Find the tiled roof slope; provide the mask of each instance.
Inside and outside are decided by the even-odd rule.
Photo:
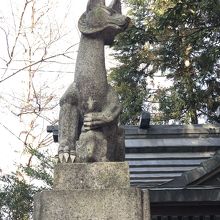
[[[191,170],[185,172],[180,176],[176,178],[175,178],[171,181],[162,185],[164,187],[182,187],[197,186],[201,185],[210,186],[220,186],[220,150],[218,150],[213,157],[204,161],[197,167]]]
[[[154,125],[145,130],[141,129],[135,126],[125,126],[126,159],[130,165],[131,183],[134,186],[145,188],[149,188],[162,186],[166,187],[166,183],[170,186],[177,187],[178,184],[182,186],[185,184],[189,184],[193,181],[195,181],[217,168],[219,164],[218,155],[216,151],[220,150],[220,125],[191,125],[187,126],[165,125],[158,126]]]
[[[190,125],[186,126],[180,125],[152,125],[147,129],[140,129],[136,126],[125,126],[125,139],[126,161],[128,161],[130,169],[131,185],[143,188],[162,187],[177,187],[177,184],[181,186],[204,183],[207,184],[209,180],[212,176],[212,184],[218,184],[218,172],[220,161],[219,151],[220,149],[220,125]],[[58,140],[58,126],[48,126],[48,132],[52,132],[56,143]]]

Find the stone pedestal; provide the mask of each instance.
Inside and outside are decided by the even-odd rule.
[[[34,220],[148,220],[149,219],[148,193],[143,194],[140,189],[130,188],[129,185],[129,171],[127,163],[116,163],[112,162],[110,163],[73,164],[58,164],[55,169],[54,180],[54,189],[50,191],[44,191],[38,194],[35,198]]]

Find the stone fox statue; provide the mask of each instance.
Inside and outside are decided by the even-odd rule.
[[[58,153],[60,162],[87,162],[110,161],[121,161],[124,159],[123,132],[119,129],[117,124],[118,117],[121,111],[121,107],[117,96],[111,87],[107,82],[104,53],[104,46],[112,44],[115,36],[126,29],[129,23],[129,18],[121,14],[121,4],[120,0],[113,0],[109,7],[105,7],[105,0],[89,0],[86,11],[81,17],[78,24],[79,29],[82,34],[79,47],[75,70],[75,76],[74,81],[69,87],[63,96],[60,101],[59,132],[59,146]]]

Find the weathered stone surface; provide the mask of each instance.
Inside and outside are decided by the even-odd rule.
[[[102,162],[107,161],[107,156],[106,158],[107,152],[107,141],[105,138],[105,137],[102,132],[93,130],[89,130],[91,131],[81,133],[80,138],[76,147],[76,150],[77,158],[76,162],[84,162],[86,161],[91,162],[95,162],[99,161]]]
[[[71,163],[64,164],[58,163],[55,168],[54,179],[54,189],[64,190],[83,189],[96,189],[119,188],[129,188],[130,184],[129,175],[129,168],[127,162],[110,162],[106,163],[79,163],[69,164]]]
[[[145,207],[145,211],[143,211],[142,200],[142,194],[140,189],[136,189],[113,189],[97,190],[93,190],[55,191],[44,191],[37,195],[35,199],[35,207],[34,220],[144,220],[148,220],[149,212],[149,208]],[[143,213],[145,213],[145,218],[143,218]]]
[[[49,191],[43,191],[35,196],[34,220],[150,220],[150,212],[148,190],[143,193],[141,189],[134,188],[130,188],[128,163],[124,162],[109,162],[107,163],[85,163],[78,164],[60,163],[55,167],[54,184],[54,189]]]
[[[118,127],[118,118],[121,111],[121,106],[117,96],[110,85],[108,85],[107,80],[105,64],[104,46],[112,43],[117,34],[125,30],[129,23],[129,19],[121,14],[121,4],[120,0],[114,0],[110,6],[106,7],[104,0],[89,0],[86,12],[82,14],[78,24],[80,32],[82,33],[76,63],[74,81],[65,92],[60,101],[59,132],[59,141],[60,143],[58,152],[60,162],[69,162],[73,161],[68,157],[75,156],[76,161],[85,162],[120,161],[124,161],[124,154],[121,148],[124,148],[124,143],[122,143],[121,133]]]

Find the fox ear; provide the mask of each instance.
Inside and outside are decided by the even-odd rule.
[[[122,13],[121,6],[121,1],[119,0],[112,0],[111,5],[110,3],[109,7],[121,14]]]
[[[105,6],[105,0],[89,0],[87,4],[87,12],[98,6]]]

